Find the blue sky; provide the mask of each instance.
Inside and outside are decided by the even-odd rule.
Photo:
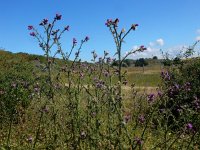
[[[125,53],[129,50],[141,45],[148,47],[148,51],[139,55],[131,56],[131,58],[146,57],[151,57],[154,55],[160,56],[159,50],[168,51],[174,55],[181,47],[193,44],[195,40],[200,39],[200,8],[199,10],[200,0],[136,0],[58,0],[5,0],[1,0],[0,27],[0,47],[12,52],[23,52],[35,54],[43,54],[42,50],[39,48],[36,40],[29,36],[28,25],[32,25],[39,29],[41,28],[38,25],[43,18],[47,18],[50,20],[54,17],[56,13],[62,14],[62,20],[58,23],[58,27],[63,27],[66,25],[70,25],[70,32],[67,32],[63,38],[62,43],[63,47],[67,50],[72,44],[72,38],[75,37],[79,41],[87,35],[90,37],[90,41],[82,48],[81,58],[84,60],[91,60],[91,51],[96,50],[99,55],[102,55],[104,50],[108,51],[112,56],[115,50],[115,46],[111,35],[105,24],[106,19],[111,18],[119,18],[119,29],[123,28],[127,29],[134,23],[140,24],[139,25],[138,29],[130,34],[127,38],[123,48],[123,53]]]

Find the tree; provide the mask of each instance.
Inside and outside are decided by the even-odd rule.
[[[157,56],[153,56],[153,59],[156,60],[159,58]]]
[[[140,59],[136,60],[135,65],[137,67],[141,67],[149,65],[148,64],[148,62],[143,58],[138,58]]]

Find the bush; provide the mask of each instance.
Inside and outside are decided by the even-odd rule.
[[[138,58],[140,59],[136,60],[135,65],[137,67],[141,67],[149,65],[148,64],[148,62],[143,58]]]
[[[157,60],[159,58],[157,56],[153,56],[153,58],[151,59]]]
[[[163,71],[161,75],[163,80],[165,97],[167,99],[161,104],[160,108],[163,109],[169,110],[173,114],[169,117],[168,121],[168,124],[171,125],[172,129],[179,129],[179,128],[184,126],[187,122],[192,122],[196,128],[197,128],[200,123],[200,117],[199,113],[200,109],[200,68],[200,58],[190,58],[192,59],[183,60],[179,63],[173,67],[172,67],[167,71]]]

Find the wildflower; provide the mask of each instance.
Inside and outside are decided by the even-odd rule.
[[[54,35],[58,33],[59,31],[59,29],[58,29],[54,31],[52,31],[51,35]]]
[[[193,125],[190,123],[189,122],[186,126],[186,127],[188,130],[192,130],[193,129]]]
[[[108,27],[113,23],[112,20],[113,19],[107,19],[106,23],[104,24]]]
[[[113,23],[113,24],[116,28],[119,22],[119,19],[117,17]]]
[[[12,88],[16,88],[17,86],[17,84],[16,83],[12,83],[11,86]]]
[[[43,19],[43,21],[38,25],[41,25],[42,26],[47,24],[48,23],[48,19]]]
[[[161,77],[165,80],[169,81],[171,77],[170,76],[168,71],[164,72],[163,70],[161,73]]]
[[[105,77],[108,77],[109,76],[109,72],[107,71],[105,71],[103,72]]]
[[[33,141],[33,139],[30,135],[30,137],[28,137],[27,141],[30,143],[34,142]]]
[[[85,139],[86,137],[86,132],[85,131],[81,131],[80,135],[82,139]]]
[[[93,58],[96,59],[97,57],[97,55],[95,51],[90,52],[93,54]]]
[[[161,91],[157,91],[159,92],[157,93],[159,97],[162,97],[163,93]]]
[[[78,57],[79,56],[79,52],[75,52],[75,56]]]
[[[132,30],[136,30],[136,27],[140,25],[137,24],[132,24],[131,28]]]
[[[152,93],[147,96],[149,102],[152,102],[154,99],[155,95]]]
[[[32,37],[36,36],[35,32],[31,32],[30,35],[30,36],[34,36]]]
[[[131,116],[132,115],[128,114],[124,116],[124,122],[125,124],[129,122],[131,118]]]
[[[62,15],[58,14],[57,13],[55,19],[57,20],[61,20]]]
[[[135,141],[137,145],[141,145],[143,141],[139,138],[137,136],[134,141],[134,143]]]
[[[73,45],[76,45],[77,44],[77,40],[74,38],[73,39]]]
[[[99,57],[99,62],[101,63],[103,61],[102,57]]]
[[[107,59],[107,63],[110,63],[112,60],[109,56]]]
[[[69,30],[69,25],[65,27],[64,30],[70,31]]]
[[[48,113],[49,112],[49,108],[48,110],[47,106],[44,106],[42,109],[42,110],[44,113]]]
[[[186,82],[183,87],[186,91],[191,91],[191,83],[190,82]]]
[[[140,51],[143,51],[148,49],[142,45],[141,47],[140,45]]]
[[[89,39],[89,37],[87,35],[85,38],[86,43]]]
[[[28,27],[28,30],[32,30],[33,28],[32,24],[31,26],[30,24]]]
[[[143,124],[145,121],[144,115],[140,115],[138,118],[139,123]]]
[[[80,78],[83,78],[84,77],[84,73],[80,73]]]

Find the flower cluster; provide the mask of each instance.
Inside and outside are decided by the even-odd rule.
[[[106,23],[104,24],[108,27],[112,25],[115,27],[117,27],[119,22],[119,19],[117,17],[114,21],[111,19],[107,19]]]
[[[153,102],[154,98],[155,98],[155,94],[153,93],[151,93],[147,95],[148,102]]]
[[[169,81],[171,78],[168,71],[164,71],[164,69],[161,73],[162,80],[163,79],[167,81]]]

